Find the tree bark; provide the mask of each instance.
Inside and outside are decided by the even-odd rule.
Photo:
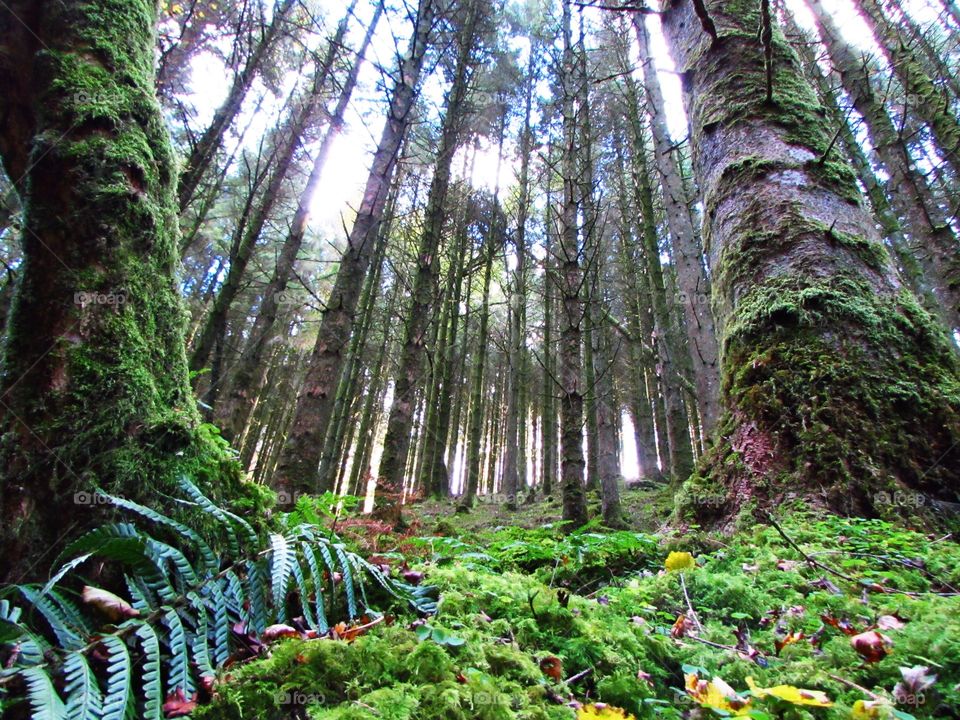
[[[770,88],[756,29],[761,24],[758,9],[748,4],[706,3],[719,32],[715,41],[703,34],[690,3],[671,1],[663,16],[664,28],[689,95],[696,172],[702,189],[721,341],[725,413],[703,477],[692,482],[678,500],[702,522],[727,521],[750,504],[770,507],[793,495],[850,515],[891,514],[900,510],[884,505],[880,491],[903,488],[940,497],[952,496],[960,469],[960,370],[945,334],[900,282],[869,215],[864,211],[853,174],[843,162],[822,160],[834,133],[778,26],[770,39],[774,83]],[[727,493],[725,506],[695,502],[703,482],[711,492]]]
[[[239,471],[198,429],[199,418],[188,381],[184,342],[184,310],[173,278],[177,262],[176,161],[154,90],[155,4],[147,0],[62,1],[54,3],[12,1],[0,6],[0,95],[0,157],[24,204],[21,277],[9,322],[2,372],[2,529],[0,533],[0,580],[18,581],[41,578],[69,535],[104,518],[95,511],[97,488],[150,504],[185,474],[221,493],[239,493]]]
[[[709,437],[718,416],[719,386],[718,348],[713,314],[710,306],[711,288],[705,272],[702,252],[694,226],[690,208],[691,202],[682,181],[679,163],[679,151],[670,137],[666,122],[666,105],[650,49],[649,35],[643,17],[634,13],[633,24],[638,41],[656,162],[672,246],[689,352],[697,391],[697,403],[704,434]]]

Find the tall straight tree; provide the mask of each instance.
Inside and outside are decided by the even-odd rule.
[[[948,317],[952,328],[960,328],[960,263],[958,259],[958,239],[943,214],[931,199],[925,178],[914,171],[912,159],[899,132],[870,81],[869,72],[871,68],[845,41],[832,15],[821,0],[805,0],[815,15],[818,30],[834,66],[853,105],[864,121],[877,157],[889,177],[888,186],[891,202],[902,219],[903,228],[910,236],[914,252],[926,274],[933,293],[945,308],[943,314]]]
[[[697,392],[697,404],[704,432],[709,434],[715,424],[718,411],[719,387],[718,349],[712,311],[709,303],[711,292],[691,211],[691,203],[682,180],[678,146],[673,142],[667,127],[665,101],[651,50],[649,35],[644,19],[638,14],[633,14],[633,24],[638,42],[656,163],[671,242],[688,346]]]
[[[945,333],[900,282],[861,199],[854,175],[845,163],[825,157],[835,133],[775,21],[761,17],[760,4],[704,2],[700,18],[693,2],[668,2],[662,20],[675,59],[686,80],[696,172],[703,193],[722,351],[724,417],[702,481],[727,495],[727,503],[716,511],[694,504],[691,509],[708,520],[729,519],[752,503],[770,507],[789,494],[809,497],[832,509],[857,513],[890,512],[874,499],[877,490],[902,487],[942,497],[960,475],[960,370]]]
[[[563,126],[562,169],[563,192],[559,217],[559,246],[558,262],[560,273],[561,309],[559,360],[561,427],[560,457],[563,516],[570,531],[588,522],[584,482],[583,426],[584,410],[583,365],[581,348],[584,313],[582,294],[583,281],[582,258],[578,224],[577,129],[576,83],[585,79],[577,77],[571,31],[571,13],[570,0],[564,0],[562,23],[563,48],[561,73]]]
[[[346,110],[353,95],[366,54],[383,11],[383,2],[378,2],[362,43],[342,88],[325,134],[316,153],[310,175],[300,195],[297,208],[280,251],[270,280],[264,291],[249,340],[233,371],[229,391],[218,409],[218,416],[224,437],[230,440],[242,433],[253,406],[252,398],[256,397],[265,382],[267,366],[264,362],[264,355],[274,331],[274,326],[306,234],[310,218],[310,207],[322,179],[331,147],[343,129]]]
[[[220,456],[196,430],[199,419],[187,378],[182,306],[174,281],[178,250],[175,158],[154,89],[155,3],[151,0],[65,0],[48,4],[13,0],[0,6],[0,94],[0,157],[23,203],[22,266],[8,327],[2,372],[2,529],[0,533],[0,581],[43,576],[66,535],[92,521],[91,508],[76,505],[99,487],[145,502],[172,488],[184,472],[229,492]]]
[[[433,32],[437,9],[435,0],[420,0],[408,49],[400,61],[387,113],[387,120],[375,154],[356,219],[350,231],[346,250],[341,258],[334,287],[327,302],[307,369],[303,387],[298,397],[294,420],[284,448],[274,481],[276,487],[290,489],[311,489],[317,470],[327,429],[363,282],[368,270],[388,193],[388,187],[403,139],[413,118],[413,110],[425,57]]]
[[[404,471],[410,446],[415,393],[423,386],[427,331],[433,316],[439,277],[439,254],[447,213],[447,199],[453,157],[460,144],[470,90],[478,65],[479,38],[487,8],[483,0],[470,0],[462,6],[462,24],[456,38],[457,53],[451,86],[448,92],[435,168],[428,197],[423,229],[417,254],[417,266],[410,301],[405,314],[404,339],[378,477],[379,499],[389,503],[403,485]],[[379,505],[380,512],[395,515],[399,520],[399,505]]]

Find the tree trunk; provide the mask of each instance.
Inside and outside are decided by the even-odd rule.
[[[2,375],[3,468],[0,543],[0,580],[20,581],[42,578],[66,537],[103,518],[93,511],[98,487],[147,504],[174,488],[184,474],[224,494],[239,493],[239,469],[197,431],[199,419],[187,378],[183,307],[173,278],[177,262],[176,161],[154,91],[155,3],[145,0],[104,0],[95,4],[78,0],[44,3],[12,1],[0,7],[0,95],[0,157],[24,204],[21,277],[9,322]]]
[[[747,506],[773,507],[790,493],[842,512],[860,515],[898,511],[883,504],[881,491],[904,488],[941,497],[951,494],[960,471],[960,373],[945,334],[899,281],[869,215],[863,210],[854,176],[844,163],[823,158],[834,133],[778,26],[768,37],[774,71],[770,87],[758,34],[761,13],[749,4],[705,3],[720,37],[712,41],[703,31],[691,3],[672,2],[663,16],[665,30],[689,95],[696,172],[704,195],[706,228],[722,342],[723,396],[726,410],[703,478],[690,485],[685,504],[702,521],[728,520]],[[696,503],[695,495],[703,482],[728,496],[724,507]]]
[[[562,68],[563,154],[562,158],[563,194],[560,218],[560,243],[559,262],[561,270],[561,323],[558,378],[561,386],[561,477],[563,516],[569,532],[587,523],[587,513],[584,483],[583,428],[584,403],[581,343],[584,312],[582,295],[583,273],[580,264],[582,253],[577,222],[578,211],[577,190],[579,185],[575,170],[577,137],[576,97],[573,49],[570,34],[570,0],[563,0],[563,57]]]
[[[889,177],[888,189],[892,203],[902,218],[902,226],[910,235],[915,254],[928,277],[934,282],[933,292],[943,305],[954,329],[960,327],[960,264],[957,257],[957,238],[937,209],[923,199],[927,192],[924,179],[913,171],[910,157],[886,110],[872,89],[862,61],[843,40],[831,15],[820,0],[807,0],[808,6],[814,11],[819,31],[841,80],[857,111],[864,119],[876,154]]]
[[[224,437],[231,439],[242,433],[252,408],[252,398],[256,397],[264,383],[263,356],[273,333],[279,309],[290,300],[286,293],[309,224],[311,203],[322,178],[330,148],[342,130],[346,111],[353,94],[366,53],[383,10],[382,4],[378,4],[356,58],[345,81],[325,134],[315,157],[310,176],[300,195],[297,209],[280,251],[270,280],[263,293],[257,316],[250,334],[250,339],[232,374],[233,380],[218,412]]]
[[[270,24],[265,30],[248,58],[244,68],[236,74],[227,96],[214,115],[213,120],[193,147],[183,166],[178,189],[179,208],[181,213],[187,208],[194,196],[203,176],[213,161],[222,144],[227,131],[240,111],[244,100],[270,51],[281,35],[280,31],[295,4],[295,0],[282,0],[275,8]],[[331,52],[335,52],[342,42],[346,27],[346,20],[351,16],[357,0],[353,1],[331,45]]]
[[[471,0],[463,28],[459,34],[455,76],[448,95],[435,168],[428,197],[423,230],[417,255],[417,270],[406,316],[400,366],[395,381],[394,396],[379,470],[378,485],[388,490],[378,497],[389,498],[402,486],[404,469],[409,451],[414,408],[413,397],[423,386],[424,362],[426,354],[426,335],[433,313],[434,300],[437,296],[439,269],[439,253],[446,217],[446,201],[454,153],[458,148],[467,109],[466,104],[475,63],[477,31],[482,20],[483,0]],[[378,516],[393,521],[400,521],[400,507],[383,505],[377,508]]]
[[[719,382],[718,350],[713,315],[710,306],[711,289],[705,271],[702,255],[690,210],[691,201],[684,187],[680,173],[679,152],[668,132],[665,115],[667,106],[665,102],[651,52],[648,31],[640,14],[633,14],[633,23],[638,41],[656,162],[662,191],[665,213],[674,252],[674,259],[688,345],[697,392],[697,404],[705,436],[710,436],[718,414]]]
[[[361,288],[368,269],[399,149],[411,121],[424,59],[434,24],[435,0],[420,0],[409,48],[397,73],[398,80],[392,94],[384,130],[376,151],[359,210],[348,238],[348,245],[342,257],[333,290],[327,303],[309,362],[303,388],[298,398],[295,416],[274,481],[278,488],[308,488],[312,486],[335,397],[335,391],[344,361],[344,351],[349,341]]]

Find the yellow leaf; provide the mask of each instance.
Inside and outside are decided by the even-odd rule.
[[[889,703],[881,699],[882,700],[857,700],[852,707],[851,718],[854,720],[886,720],[894,717],[893,712],[893,706]]]
[[[692,555],[688,552],[680,552],[675,551],[670,552],[665,562],[666,569],[670,571],[680,571],[695,568],[696,564]]]
[[[756,686],[752,677],[748,677],[746,681],[754,697],[762,698],[772,696],[795,705],[808,705],[818,707],[829,707],[833,705],[832,701],[821,691],[815,691],[803,689],[788,685],[780,685],[769,688],[761,688]]]
[[[715,677],[710,681],[700,680],[696,674],[687,674],[685,677],[687,694],[702,706],[729,713],[735,716],[742,716],[749,714],[751,698],[741,696],[719,677]]]
[[[587,705],[581,706],[577,711],[577,720],[636,720],[634,716],[620,708],[611,706],[601,703]]]

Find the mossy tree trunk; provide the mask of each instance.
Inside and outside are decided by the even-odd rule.
[[[875,492],[897,487],[953,499],[960,470],[960,373],[944,332],[900,282],[859,195],[854,176],[845,163],[822,158],[835,133],[778,27],[771,34],[772,86],[767,85],[758,3],[706,2],[719,37],[705,35],[691,2],[669,2],[663,16],[664,26],[688,94],[696,170],[704,196],[706,218],[705,239],[711,250],[715,310],[721,327],[724,413],[719,435],[700,480],[689,484],[681,501],[703,521],[728,519],[753,503],[770,507],[788,496],[804,497],[834,510],[862,514],[893,512],[875,501]],[[727,503],[719,508],[695,501],[700,491],[726,492]]]
[[[67,536],[97,519],[90,498],[97,487],[146,502],[173,488],[182,473],[229,493],[227,479],[240,473],[198,428],[199,419],[188,381],[183,331],[186,316],[173,279],[178,258],[176,162],[154,90],[155,4],[152,0],[63,0],[53,3],[14,1],[0,6],[0,154],[24,204],[23,267],[10,318],[2,375],[2,537],[0,541],[0,577],[15,580],[42,576]]]

